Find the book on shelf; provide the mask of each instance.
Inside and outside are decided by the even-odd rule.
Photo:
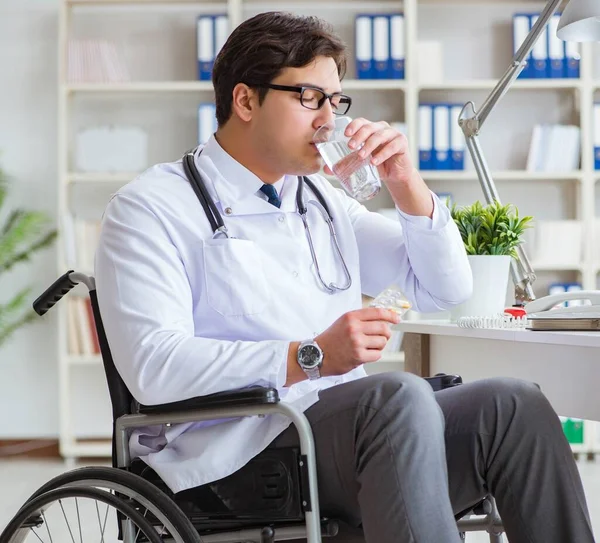
[[[94,322],[93,313],[89,297],[70,296],[67,300],[67,325],[68,353],[72,356],[92,356],[100,354],[100,350],[99,343]]]
[[[100,234],[100,221],[91,221],[75,217],[70,214],[64,214],[62,221],[62,234],[65,258],[65,264],[71,269],[89,274],[94,272],[94,257]]]
[[[594,158],[594,164],[595,170],[600,170],[600,102],[595,102],[593,108],[593,136]]]
[[[198,109],[198,144],[206,144],[212,135],[217,131],[216,106],[214,103],[200,103]]]
[[[94,39],[69,39],[67,46],[67,78],[69,83],[120,83],[130,81],[130,76],[123,58],[113,41]]]

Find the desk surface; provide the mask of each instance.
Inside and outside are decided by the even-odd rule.
[[[406,333],[451,336],[512,341],[530,343],[538,343],[562,345],[570,345],[582,347],[600,347],[600,332],[557,332],[535,331],[523,329],[478,329],[458,327],[456,324],[441,320],[423,320],[419,321],[404,321],[393,328]]]

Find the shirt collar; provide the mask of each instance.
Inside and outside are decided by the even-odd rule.
[[[200,164],[205,158],[210,161],[219,174],[213,183],[217,198],[223,208],[231,206],[237,202],[257,193],[261,195],[260,189],[264,183],[253,173],[228,154],[220,145],[213,134],[203,148],[199,160]],[[280,195],[285,179],[285,176],[273,184]]]

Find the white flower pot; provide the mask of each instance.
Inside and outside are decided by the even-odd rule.
[[[468,259],[471,267],[473,278],[473,293],[470,299],[450,310],[452,322],[463,316],[491,316],[504,313],[509,277],[511,256],[483,255],[469,255]]]

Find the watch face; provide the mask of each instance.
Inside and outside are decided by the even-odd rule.
[[[318,348],[313,345],[306,345],[301,349],[300,356],[300,361],[303,366],[310,369],[317,366],[321,359],[321,354]]]

